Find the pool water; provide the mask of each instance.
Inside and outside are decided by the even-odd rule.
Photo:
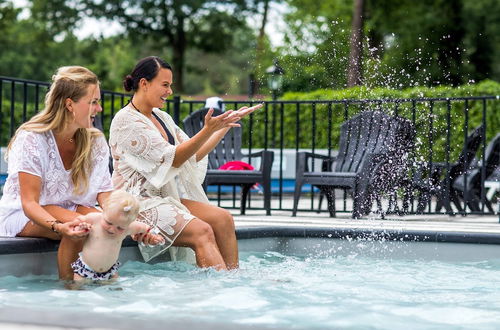
[[[72,312],[81,311],[105,315],[123,316],[138,320],[158,320],[164,327],[172,320],[193,318],[206,324],[223,322],[232,325],[252,325],[285,328],[348,328],[373,329],[400,328],[411,329],[458,328],[495,329],[500,323],[500,253],[498,259],[480,260],[444,260],[416,257],[408,252],[408,242],[390,248],[401,252],[398,257],[388,257],[386,253],[377,253],[373,245],[367,248],[373,253],[361,254],[359,250],[367,250],[366,243],[355,243],[359,247],[348,252],[340,246],[321,253],[306,252],[289,255],[273,251],[241,252],[241,270],[228,272],[201,270],[184,262],[169,262],[150,265],[135,261],[126,262],[120,271],[121,278],[112,285],[90,285],[79,291],[66,290],[54,275],[46,276],[0,277],[0,308],[8,307],[33,308]]]

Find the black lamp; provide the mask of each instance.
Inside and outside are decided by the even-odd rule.
[[[268,76],[268,86],[269,88],[272,92],[272,96],[273,100],[276,100],[277,95],[278,91],[282,88],[283,82],[283,76],[285,72],[284,72],[283,68],[279,66],[278,62],[275,58],[273,65],[266,69],[266,73]]]

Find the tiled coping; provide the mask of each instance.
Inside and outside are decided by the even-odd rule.
[[[449,231],[450,232],[441,231],[407,230],[367,229],[312,227],[303,226],[291,227],[290,226],[284,227],[277,226],[273,227],[265,226],[267,227],[247,227],[237,228],[237,237],[239,240],[256,238],[275,237],[290,237],[305,238],[309,237],[331,239],[350,239],[391,240],[412,241],[435,242],[464,243],[489,244],[500,244],[500,233],[477,233]],[[8,255],[34,253],[57,252],[58,242],[46,239],[38,238],[14,238],[0,237],[0,255]],[[132,247],[138,244],[130,239],[126,239],[123,244],[123,247]]]

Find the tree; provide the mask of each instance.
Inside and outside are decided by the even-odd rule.
[[[372,80],[376,85],[397,86],[431,85],[446,84],[457,85],[467,80],[464,74],[463,57],[464,53],[463,40],[464,34],[462,5],[464,1],[477,1],[475,0],[457,0],[453,1],[443,0],[424,0],[416,2],[411,0],[367,0],[366,8],[369,27],[374,33],[380,36],[378,44],[373,44],[369,47],[381,49],[380,56],[380,62],[376,63],[376,77]]]
[[[0,7],[1,16],[0,25],[0,39],[2,46],[0,49],[0,71],[3,75],[38,80],[48,80],[58,66],[71,64],[71,62],[78,59],[76,48],[77,39],[70,33],[66,33],[64,38],[55,42],[55,33],[46,27],[45,22],[36,19],[32,16],[20,19],[18,14],[21,12],[21,8],[14,8],[10,5]]]
[[[91,0],[82,0],[86,7],[86,14],[97,17],[101,17],[117,21],[126,27],[128,35],[134,40],[135,47],[140,47],[142,40],[147,37],[156,39],[159,51],[167,45],[172,51],[172,60],[175,84],[180,92],[184,90],[184,84],[185,53],[188,48],[196,48],[209,52],[222,53],[232,45],[234,31],[245,25],[243,10],[248,8],[246,1],[225,1],[203,0],[166,1],[146,0],[142,1],[122,0],[97,1]]]
[[[263,72],[262,68],[262,64],[264,55],[266,39],[265,29],[267,22],[268,18],[269,4],[270,0],[265,0],[263,3],[263,9],[262,18],[260,26],[258,33],[257,42],[255,62],[255,72],[254,72],[250,83],[254,85],[249,88],[253,89],[251,94],[258,92],[259,82],[256,78],[261,76]]]
[[[465,32],[464,39],[464,49],[465,47],[464,61],[465,71],[473,80],[477,81],[490,78],[500,81],[500,2],[496,0],[472,0],[463,2],[463,12],[466,17],[463,22]]]
[[[350,43],[349,66],[348,64],[347,85],[349,87],[355,86],[361,84],[362,72],[362,60],[363,42],[364,4],[364,0],[354,0],[352,23]]]
[[[288,26],[286,46],[281,49],[293,69],[288,71],[297,72],[294,76],[287,76],[288,88],[294,90],[308,90],[318,88],[342,88],[347,82],[340,74],[348,69],[349,50],[346,46],[350,40],[355,41],[356,37],[349,38],[350,33],[362,33],[358,56],[362,56],[363,83],[370,87],[380,86],[401,88],[420,85],[463,84],[470,80],[493,79],[500,80],[500,2],[496,0],[424,0],[420,1],[406,0],[363,0],[364,6],[363,25],[352,21],[353,5],[357,0],[339,0],[325,1],[303,0],[287,0],[292,10],[286,19]],[[361,63],[360,59],[351,63]]]
[[[254,64],[256,41],[254,31],[249,28],[236,30],[233,36],[233,47],[222,53],[207,53],[198,49],[188,49],[186,55],[185,94],[192,95],[200,94],[209,96],[218,95],[223,97],[227,94],[243,94],[247,92],[249,87],[248,82],[248,73],[253,71]]]
[[[291,74],[287,74],[285,82],[285,90],[307,91],[322,88],[342,88],[346,86],[346,75],[349,52],[350,24],[352,15],[352,0],[325,1],[303,0],[288,0],[291,9],[284,19],[287,24],[287,30],[284,40],[286,45],[277,51],[282,54],[279,63]]]

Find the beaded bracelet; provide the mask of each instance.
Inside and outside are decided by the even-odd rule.
[[[63,223],[58,220],[55,220],[51,222],[51,230],[57,234],[60,235],[60,233],[56,230],[55,225],[57,224],[61,224]]]

